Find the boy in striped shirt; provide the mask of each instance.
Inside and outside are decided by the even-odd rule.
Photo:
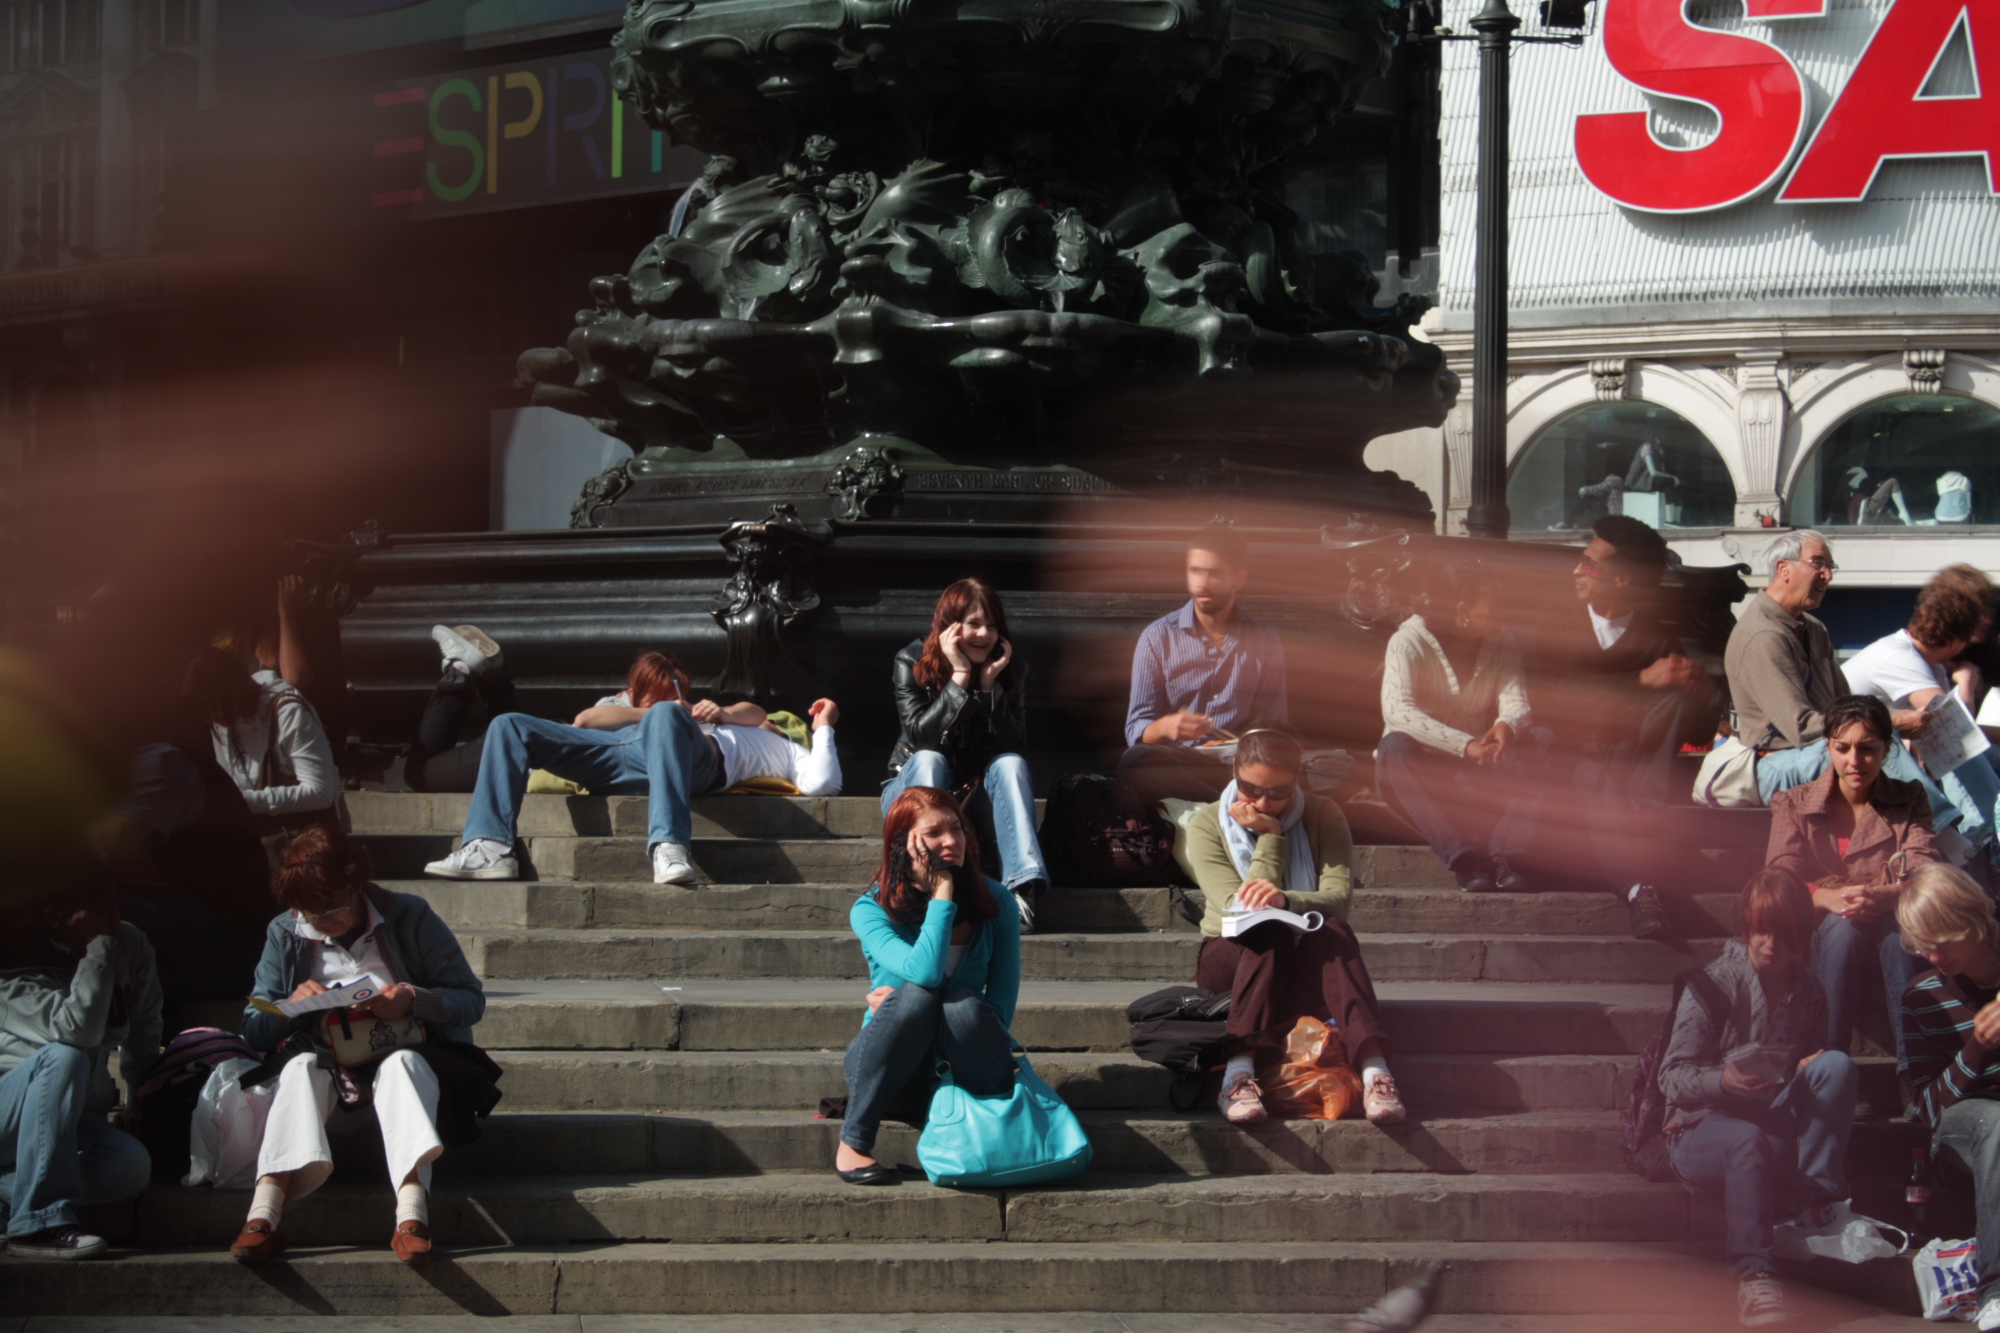
[[[1900,895],[1896,914],[1905,946],[1932,966],[1908,985],[1903,1000],[1904,1030],[1918,1108],[1932,1128],[1935,1153],[1950,1155],[1971,1172],[1975,1185],[1980,1283],[1977,1324],[1986,1333],[2000,1330],[2000,926],[1987,895],[1961,870],[1940,862],[1920,867]]]

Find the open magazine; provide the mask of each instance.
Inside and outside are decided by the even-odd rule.
[[[1222,935],[1227,938],[1237,936],[1272,921],[1282,922],[1298,933],[1317,931],[1324,925],[1324,916],[1316,910],[1301,914],[1278,908],[1266,908],[1250,911],[1232,909],[1225,912],[1222,919]]]
[[[305,999],[273,1002],[254,997],[250,1001],[252,1006],[265,1013],[289,1017],[361,1005],[374,998],[385,988],[380,981],[372,975],[353,982],[344,983]]]

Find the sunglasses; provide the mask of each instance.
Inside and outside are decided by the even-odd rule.
[[[1263,787],[1238,777],[1236,783],[1239,796],[1246,799],[1268,799],[1280,802],[1288,802],[1297,790],[1297,781],[1280,787]]]

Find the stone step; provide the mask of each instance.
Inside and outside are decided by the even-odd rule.
[[[1313,1243],[1294,1238],[1251,1243],[1104,1242],[1088,1245],[1019,1242],[774,1245],[653,1244],[515,1245],[456,1251],[421,1269],[401,1265],[386,1251],[387,1202],[369,1206],[365,1248],[294,1249],[282,1265],[245,1267],[227,1257],[227,1235],[195,1249],[124,1252],[107,1265],[12,1259],[6,1265],[9,1314],[284,1316],[540,1315],[1029,1312],[1051,1309],[1186,1313],[1292,1312],[1319,1315],[1365,1308],[1439,1259],[1452,1265],[1440,1293],[1442,1311],[1508,1316],[1592,1315],[1595,1328],[1628,1328],[1625,1312],[1639,1310],[1687,1330],[1733,1326],[1735,1283],[1705,1252],[1672,1245],[1600,1243]],[[233,1236],[245,1196],[222,1195],[226,1215],[211,1220]],[[1914,1302],[1909,1265],[1902,1262],[1884,1286]],[[1569,1333],[1531,1318],[1518,1333]],[[1517,1326],[1478,1323],[1476,1333],[1517,1333]],[[1156,1329],[1144,1319],[1127,1327]]]
[[[476,1036],[488,1049],[762,1051],[844,1049],[859,1027],[865,987],[852,980],[667,980],[494,980],[487,986],[488,1010]],[[1376,988],[1397,1051],[1409,1054],[1628,1054],[1643,1049],[1663,1022],[1670,990],[1658,985],[1386,982]],[[1046,981],[1025,986],[1011,1031],[1030,1050],[1125,1051],[1130,1043],[1124,1007],[1148,988],[1146,983]]]
[[[506,1071],[506,1106],[601,1112],[661,1112],[810,1111],[824,1098],[845,1093],[840,1050],[745,1053],[701,1051],[502,1051],[491,1052]],[[1614,1055],[1410,1055],[1398,1055],[1394,1068],[1406,1102],[1418,1117],[1619,1110],[1627,1101],[1637,1057]],[[1075,1109],[1166,1113],[1174,1074],[1127,1051],[1086,1052],[1044,1051],[1031,1057],[1038,1073]],[[1895,1106],[1893,1060],[1865,1057],[1860,1063],[1863,1101],[1878,1108]]]
[[[1091,1169],[1096,1176],[1186,1176],[1290,1174],[1619,1172],[1622,1168],[1617,1116],[1606,1111],[1433,1119],[1421,1124],[1377,1128],[1364,1120],[1271,1122],[1249,1127],[1230,1125],[1216,1112],[1212,1097],[1203,1098],[1206,1114],[1083,1110],[1078,1115],[1096,1150]],[[441,1185],[466,1177],[560,1174],[687,1173],[720,1176],[829,1171],[841,1122],[816,1118],[809,1103],[772,1111],[501,1110],[486,1120],[480,1140],[448,1150],[438,1168]],[[356,1133],[335,1142],[338,1178],[372,1184],[384,1171],[378,1136]],[[918,1174],[917,1129],[900,1121],[886,1121],[875,1146],[878,1157]]]
[[[914,1176],[886,1189],[853,1187],[826,1171],[724,1176],[613,1174],[460,1177],[438,1183],[429,1210],[439,1242],[457,1247],[645,1240],[708,1244],[1001,1241],[1092,1245],[1112,1240],[1210,1243],[1458,1241],[1681,1241],[1689,1237],[1689,1193],[1679,1185],[1654,1185],[1628,1174],[1482,1175],[1423,1173],[1210,1176],[1093,1175],[1080,1181],[1011,1191],[944,1189]],[[241,1191],[164,1188],[122,1206],[127,1230],[108,1213],[92,1218],[122,1241],[148,1246],[181,1244],[206,1235],[225,1245],[240,1225],[248,1196]],[[388,1185],[339,1181],[285,1211],[284,1230],[300,1246],[385,1244],[394,1212]]]
[[[455,929],[663,928],[681,930],[844,930],[861,886],[852,883],[659,886],[647,882],[529,881],[457,881],[422,878],[382,880],[384,887],[424,897]],[[1620,937],[1629,933],[1629,911],[1608,893],[1464,894],[1453,888],[1394,887],[1369,882],[1357,891],[1350,922],[1359,933],[1436,933],[1490,938],[1517,935]],[[1174,910],[1166,887],[1116,889],[1060,887],[1044,895],[1038,907],[1038,927],[1049,933],[1147,931],[1192,934],[1198,929]],[[1671,919],[1683,938],[1709,938],[1731,935],[1738,897],[1718,894],[1669,904]],[[1198,904],[1200,890],[1184,890]]]
[[[858,941],[850,931],[642,930],[461,931],[459,938],[476,970],[486,979],[591,977],[726,978],[867,978],[867,965]],[[1489,939],[1372,933],[1362,938],[1363,954],[1372,977],[1385,981],[1668,983],[1678,973],[1711,960],[1720,950],[1719,940],[1672,945],[1623,937],[1519,936]],[[1128,980],[1166,985],[1193,977],[1202,938],[1194,933],[1122,933],[1100,934],[1037,934],[1021,940],[1023,980]]]
[[[832,836],[879,840],[882,825],[879,797],[861,795],[816,798],[750,795],[713,795],[695,799],[691,807],[696,837],[806,838]],[[526,796],[516,824],[521,836],[645,836],[648,830],[648,797],[641,795],[575,797],[539,794]],[[442,834],[456,837],[463,830],[472,797],[465,793],[410,793],[368,791],[345,794],[355,834]]]

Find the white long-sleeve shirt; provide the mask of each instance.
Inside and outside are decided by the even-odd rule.
[[[731,724],[697,723],[703,732],[715,741],[723,756],[725,768],[723,790],[753,778],[770,777],[789,781],[804,796],[838,796],[843,780],[832,727],[813,729],[811,748],[800,746],[783,735],[761,726],[748,727]],[[629,692],[624,691],[598,699],[599,707],[631,707]],[[673,706],[670,702],[654,706]]]
[[[255,815],[277,815],[330,809],[339,797],[339,779],[330,743],[316,712],[300,693],[271,670],[263,670],[253,676],[263,692],[256,714],[229,726],[211,725],[213,754],[244,795],[246,804]]]
[[[1519,737],[1532,718],[1518,648],[1510,635],[1501,634],[1483,643],[1470,679],[1462,682],[1421,615],[1413,615],[1398,628],[1388,644],[1381,696],[1385,733],[1402,732],[1435,749],[1458,756],[1497,721],[1507,722]]]

